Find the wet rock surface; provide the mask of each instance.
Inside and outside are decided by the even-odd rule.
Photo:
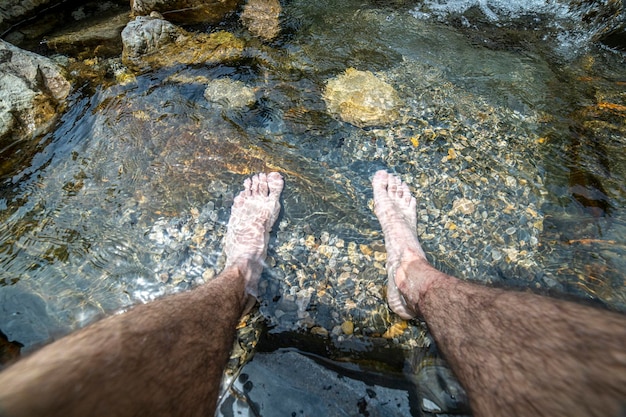
[[[226,79],[218,79],[209,81],[203,95],[209,102],[223,105],[230,108],[241,108],[252,105],[256,99],[254,90],[251,88],[246,86],[244,82]]]
[[[207,64],[223,62],[241,57],[245,43],[228,32],[222,31],[210,34],[198,33],[193,34],[161,18],[138,16],[126,26],[122,33],[123,50],[122,61],[132,69],[139,70],[157,69],[161,67],[190,64]]]
[[[339,365],[332,369],[318,364],[311,358],[294,351],[278,351],[274,353],[258,353],[241,371],[230,387],[229,394],[223,398],[218,406],[218,415],[224,416],[247,415],[279,416],[300,415],[339,416],[364,414],[371,416],[403,416],[414,415],[411,405],[411,388],[409,384],[402,385],[394,381],[395,386],[387,387],[380,383],[380,374],[364,372],[357,369],[343,368]],[[372,385],[375,380],[378,385]]]
[[[7,141],[15,141],[25,138],[31,138],[46,131],[57,117],[70,91],[71,86],[65,77],[61,67],[49,59],[27,51],[22,50],[0,39],[0,139]]]

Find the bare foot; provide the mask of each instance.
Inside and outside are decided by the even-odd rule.
[[[237,265],[246,276],[246,292],[254,297],[258,296],[258,282],[261,275],[269,241],[269,233],[278,216],[280,209],[279,199],[284,184],[282,176],[276,172],[267,174],[261,173],[245,180],[244,189],[234,200],[225,238],[224,251],[226,258],[226,267]]]
[[[374,175],[372,182],[374,197],[374,211],[382,226],[387,254],[387,268],[388,276],[387,297],[390,308],[401,317],[405,319],[414,318],[418,313],[408,306],[398,288],[398,279],[403,278],[405,274],[400,277],[397,272],[400,265],[407,265],[416,260],[426,258],[417,237],[416,227],[417,223],[416,200],[411,194],[408,186],[397,177],[382,170]]]

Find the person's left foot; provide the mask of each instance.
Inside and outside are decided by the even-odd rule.
[[[270,231],[279,214],[280,208],[279,198],[284,184],[282,176],[276,172],[267,174],[261,173],[245,180],[244,189],[234,200],[225,238],[224,253],[226,257],[226,267],[237,265],[246,275],[246,293],[256,297],[258,292],[258,283],[263,267],[268,245]]]

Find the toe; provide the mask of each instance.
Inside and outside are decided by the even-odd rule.
[[[410,190],[407,184],[403,183],[402,182],[401,193],[401,199],[402,197],[407,206],[409,205],[412,197],[411,194]]]
[[[250,178],[246,178],[244,181],[244,190],[243,194],[248,195],[252,194],[251,193],[252,182]]]
[[[387,188],[388,182],[388,174],[385,170],[380,170],[375,173],[375,174],[372,180],[372,184],[374,188],[379,188],[383,189]]]
[[[266,197],[268,194],[268,185],[267,176],[265,173],[261,173],[258,175],[259,179],[259,192],[261,196]]]
[[[252,177],[251,194],[255,195],[259,193],[259,188],[260,180],[259,175],[255,175]]]
[[[272,172],[267,175],[267,181],[270,195],[279,195],[283,189],[284,181],[280,173],[276,172]]]
[[[401,197],[401,187],[402,183],[400,179],[398,177],[394,176],[393,176],[390,182],[390,184],[391,184],[389,188],[391,192],[391,195],[395,197]]]

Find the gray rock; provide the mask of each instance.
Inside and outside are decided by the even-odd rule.
[[[371,417],[380,416],[404,416],[413,415],[409,401],[409,386],[392,388],[379,385],[375,382],[380,375],[357,371],[346,370],[345,374],[325,367],[308,357],[293,351],[277,351],[272,353],[257,353],[251,362],[244,366],[238,378],[233,382],[229,391],[221,400],[216,412],[218,416],[248,415],[277,416],[303,415],[316,416],[349,416],[366,415]]]
[[[122,32],[122,39],[123,47],[122,62],[133,70],[153,69],[176,65],[217,63],[236,59],[241,56],[244,48],[244,43],[229,32],[220,31],[209,34],[189,32],[161,18],[157,12],[153,12],[150,17],[139,16],[129,23]]]
[[[11,136],[16,139],[21,139],[34,136],[45,131],[55,119],[71,89],[71,85],[64,76],[60,67],[49,59],[27,51],[22,50],[0,39],[0,138]]]
[[[139,16],[132,21],[128,23],[122,32],[122,38],[124,54],[124,59],[134,60],[146,55],[151,54],[156,52],[165,45],[175,42],[176,38],[182,34],[182,30],[175,25],[165,20],[146,16]]]
[[[233,80],[226,78],[211,80],[207,85],[204,94],[205,98],[210,102],[220,104],[228,108],[243,108],[254,103],[256,99],[254,90],[240,81]]]

